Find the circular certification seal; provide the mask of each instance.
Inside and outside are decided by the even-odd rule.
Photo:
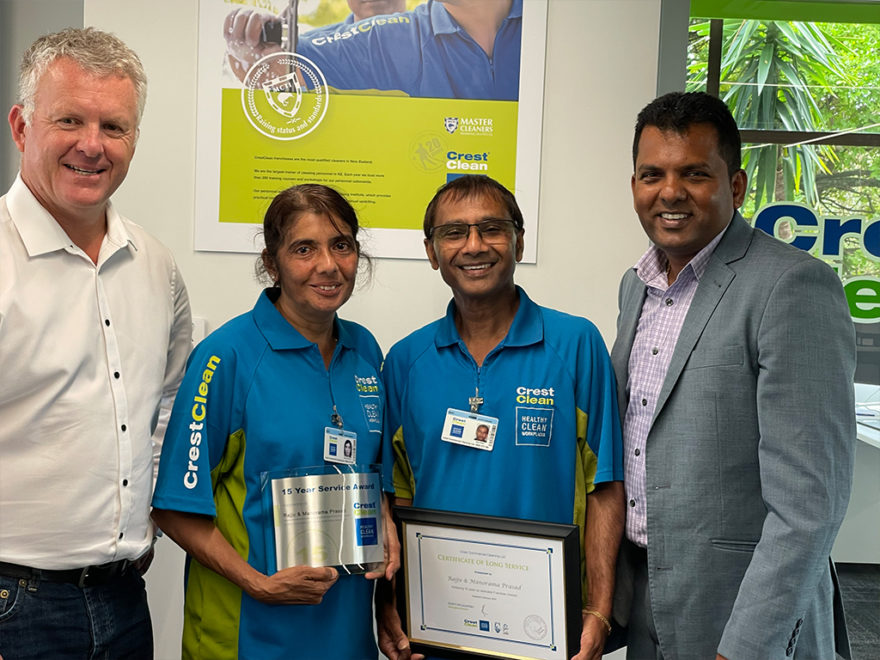
[[[548,630],[545,622],[543,618],[536,614],[526,616],[523,622],[523,630],[530,638],[537,641],[546,637]]]
[[[266,56],[256,62],[247,73],[243,82],[241,98],[244,114],[257,131],[271,138],[279,140],[294,140],[309,134],[320,124],[326,114],[329,98],[326,81],[322,72],[312,61],[298,54],[286,52],[278,52]]]

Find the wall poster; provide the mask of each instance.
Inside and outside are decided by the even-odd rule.
[[[364,247],[376,257],[424,258],[421,226],[425,206],[438,187],[452,177],[466,173],[487,173],[515,192],[524,216],[528,239],[524,261],[535,262],[536,246],[547,0],[459,0],[453,4],[435,0],[372,0],[200,0],[195,249],[211,251],[257,252],[263,247],[259,232],[265,210],[277,192],[296,183],[317,182],[335,187],[352,202],[365,229]]]

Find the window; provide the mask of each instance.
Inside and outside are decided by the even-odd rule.
[[[806,249],[836,269],[844,284],[856,327],[860,353],[856,381],[880,384],[880,231],[867,229],[880,219],[880,8],[875,2],[742,1],[692,0],[688,39],[687,89],[706,91],[725,100],[738,121],[743,139],[743,164],[751,182],[742,214],[753,221],[772,217],[766,206],[776,202],[793,202],[808,210],[795,213],[803,221],[785,216],[770,225],[776,237]]]

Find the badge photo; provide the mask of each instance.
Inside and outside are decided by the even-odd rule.
[[[487,451],[492,451],[498,426],[498,419],[496,418],[465,411],[449,408],[446,413],[441,440]]]
[[[324,460],[331,463],[350,464],[356,464],[356,454],[357,434],[353,432],[331,427],[326,427],[324,431]]]

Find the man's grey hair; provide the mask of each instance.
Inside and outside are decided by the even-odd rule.
[[[92,27],[82,28],[70,28],[38,38],[23,55],[20,70],[18,96],[23,109],[23,118],[28,125],[35,109],[35,95],[39,81],[53,62],[59,58],[69,58],[90,74],[103,77],[113,75],[125,77],[133,82],[137,98],[137,124],[140,124],[146,102],[147,78],[140,59],[127,45],[116,36]]]

